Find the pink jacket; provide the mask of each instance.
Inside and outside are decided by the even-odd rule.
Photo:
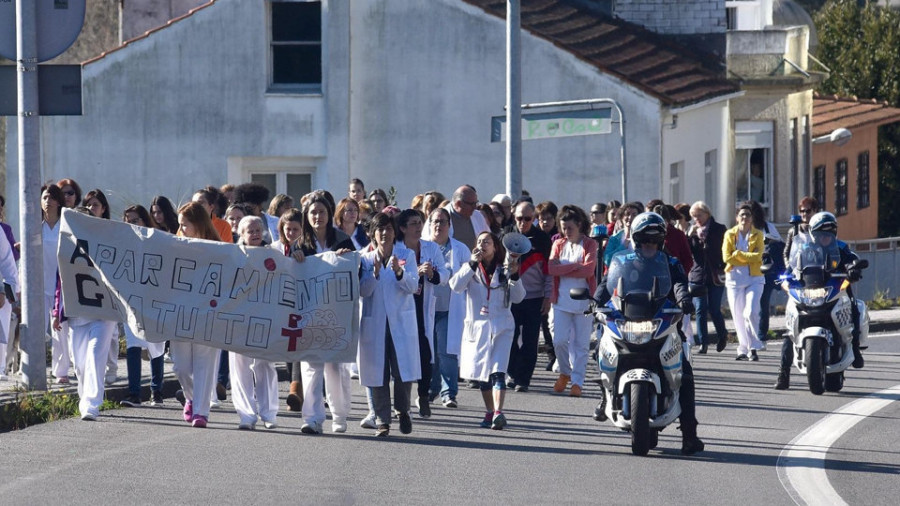
[[[557,239],[552,246],[548,268],[549,275],[553,276],[553,290],[551,298],[551,303],[556,303],[559,296],[559,280],[561,276],[585,278],[587,282],[590,296],[594,294],[597,285],[596,274],[596,265],[599,246],[597,242],[584,235],[581,243],[584,250],[584,255],[581,263],[565,264],[558,264],[554,265],[553,260],[558,260],[560,256],[560,252],[567,239],[563,238]]]

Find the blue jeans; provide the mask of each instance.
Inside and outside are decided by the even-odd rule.
[[[140,396],[141,390],[141,347],[129,347],[126,351],[126,361],[128,376],[129,393],[132,395]],[[161,391],[163,378],[164,357],[160,356],[150,360],[151,368],[151,381],[150,385],[151,391]]]
[[[760,304],[759,337],[759,339],[765,341],[769,330],[770,306],[771,297],[775,287],[775,282],[777,278],[777,275],[773,273],[767,273],[765,276],[765,283],[761,297]]]
[[[451,399],[456,399],[458,392],[458,355],[447,354],[447,342],[449,311],[436,311],[435,316],[435,362],[432,372],[431,392],[433,396],[438,391],[442,400]]]
[[[724,286],[707,285],[707,295],[700,297],[694,297],[693,301],[695,308],[695,315],[697,323],[697,334],[701,344],[710,345],[714,344],[709,336],[707,328],[708,321],[707,314],[711,317],[718,340],[722,340],[726,339],[727,334],[724,317],[721,311],[721,303],[725,290]]]

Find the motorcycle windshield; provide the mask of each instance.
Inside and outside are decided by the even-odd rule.
[[[661,252],[650,258],[646,258],[641,254],[629,251],[616,254],[611,261],[607,278],[607,288],[612,297],[613,304],[630,320],[645,320],[652,319],[671,290],[672,284],[666,255]]]
[[[790,254],[789,266],[793,271],[795,276],[800,276],[802,272],[820,269],[826,272],[836,271],[840,264],[840,252],[835,235],[829,232],[800,233],[793,239]]]

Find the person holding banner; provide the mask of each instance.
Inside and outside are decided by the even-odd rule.
[[[114,325],[109,336],[110,342],[106,366],[106,372],[104,381],[106,385],[111,385],[117,380],[119,347],[119,336],[118,327]],[[91,215],[97,218],[110,219],[111,216],[108,201],[104,193],[99,189],[95,189],[88,192],[84,197],[83,204],[89,210]]]
[[[185,400],[183,415],[185,421],[191,423],[193,427],[206,428],[208,421],[212,387],[216,371],[216,358],[219,353],[218,349],[198,344],[174,340],[169,343],[176,374],[181,384]],[[178,211],[179,232],[183,237],[220,241],[218,234],[213,227],[209,213],[199,202],[189,202],[181,207]]]
[[[418,287],[418,275],[414,252],[404,248],[395,248],[396,229],[393,219],[385,213],[376,213],[370,221],[369,230],[374,245],[373,249],[362,254],[360,290],[361,304],[361,315],[358,358],[361,384],[371,391],[376,423],[376,436],[384,437],[389,435],[391,416],[391,379],[394,379],[394,409],[399,412],[400,431],[404,434],[412,433],[412,421],[409,413],[412,384],[421,377],[421,369],[415,304],[413,296]]]
[[[258,420],[262,420],[266,429],[277,429],[278,395],[278,378],[274,362],[247,356],[231,351],[228,356],[232,390],[232,401],[240,419],[239,430],[253,430]],[[261,218],[254,216],[246,216],[240,222],[238,244],[254,247],[263,247],[268,246],[263,240],[265,226]]]
[[[62,190],[54,184],[41,187],[42,230],[45,312],[46,317],[45,328],[49,326],[51,335],[51,370],[57,384],[69,384],[68,374],[70,365],[70,357],[68,335],[68,323],[63,321],[58,330],[49,324],[54,306],[54,296],[56,284],[56,273],[58,269],[57,251],[59,242],[60,214],[65,201]]]
[[[511,304],[519,304],[527,293],[519,279],[517,259],[507,258],[506,251],[498,237],[489,231],[478,234],[470,259],[450,280],[450,288],[457,293],[466,293],[466,313],[459,360],[460,374],[463,378],[478,381],[486,411],[480,427],[501,430],[508,424],[502,411],[505,398],[506,384],[505,380],[515,327],[515,321],[511,311]]]
[[[343,364],[332,362],[294,362],[292,375],[299,369],[302,379],[303,394],[302,413],[304,421],[300,431],[306,434],[318,434],[322,432],[322,425],[325,419],[325,399],[322,394],[324,386],[332,416],[332,431],[338,433],[346,432],[346,421],[351,405],[349,369]],[[347,235],[333,226],[333,206],[326,196],[316,192],[309,195],[303,207],[300,238],[296,245],[302,255],[294,255],[299,262],[306,256],[316,255],[331,251],[341,254],[355,250],[354,245]]]
[[[74,316],[70,318],[66,317],[59,275],[56,275],[54,308],[52,316],[52,328],[58,332],[63,329],[62,322],[68,322],[69,341],[71,346],[76,376],[78,381],[77,390],[79,398],[79,413],[83,421],[93,421],[98,418],[100,405],[103,401],[105,385],[103,379],[105,367],[111,341],[110,337],[116,326],[115,321],[103,320],[92,320],[87,318]],[[84,214],[91,214],[90,208],[80,207],[75,210]]]
[[[151,381],[150,385],[152,406],[158,406],[163,404],[162,387],[164,368],[164,362],[163,355],[165,347],[164,343],[151,343],[138,338],[126,323],[124,327],[126,338],[126,361],[129,391],[129,395],[119,403],[124,406],[139,406],[141,402],[141,358],[142,348],[147,349],[150,356]],[[150,228],[156,228],[154,223],[149,213],[143,206],[134,205],[127,208],[123,214],[123,221],[134,226]]]
[[[279,220],[278,229],[279,239],[273,242],[271,246],[286,256],[294,256],[297,261],[302,261],[305,257],[298,244],[302,232],[303,214],[298,208],[291,208],[283,213]],[[300,370],[299,362],[295,363],[288,363],[288,369],[291,375],[291,381],[286,402],[289,411],[301,412],[303,399],[302,376]]]

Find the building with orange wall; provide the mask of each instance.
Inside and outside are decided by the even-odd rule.
[[[828,135],[837,128],[846,128],[852,132],[852,138],[845,144],[839,146],[831,142],[813,142],[812,151],[811,193],[820,203],[821,209],[834,213],[838,220],[841,238],[846,241],[878,238],[878,130],[880,126],[900,121],[900,110],[875,101],[815,94],[813,105],[813,139]]]

